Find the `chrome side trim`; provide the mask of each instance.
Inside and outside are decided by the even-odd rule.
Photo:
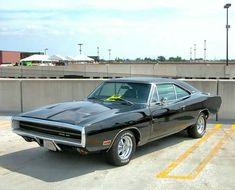
[[[147,105],[150,105],[151,103],[152,97],[154,93],[155,88],[155,84],[154,83],[150,83],[151,87],[149,93],[148,100],[147,101]]]

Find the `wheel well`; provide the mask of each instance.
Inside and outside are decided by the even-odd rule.
[[[207,120],[209,116],[209,112],[206,108],[206,110],[204,110],[200,113],[204,113]]]
[[[119,134],[124,131],[131,131],[132,132],[134,136],[136,141],[136,145],[138,145],[139,142],[141,137],[140,131],[136,128],[130,128],[123,130],[118,133],[113,139],[113,141],[110,146],[106,151],[107,153],[113,145],[113,143],[116,139],[116,138],[118,135]]]
[[[136,140],[136,144],[137,146],[140,140],[140,133],[137,129],[131,128],[133,129],[129,129],[134,135]]]

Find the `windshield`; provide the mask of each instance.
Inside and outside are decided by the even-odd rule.
[[[104,83],[100,85],[97,89],[95,89],[93,93],[91,93],[88,97],[88,99],[94,99],[106,101],[111,101],[126,100],[135,103],[147,103],[149,95],[151,85],[149,84],[136,83],[124,82],[104,82]]]

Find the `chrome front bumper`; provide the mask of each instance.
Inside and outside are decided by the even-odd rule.
[[[13,117],[12,120],[12,128],[13,132],[23,137],[26,137],[31,138],[38,142],[40,140],[48,140],[54,143],[55,146],[59,149],[60,149],[58,145],[59,144],[67,145],[69,146],[80,147],[85,148],[86,142],[85,128],[80,126],[64,123],[61,122],[51,121],[39,119],[24,117]],[[70,139],[66,137],[64,137],[48,134],[35,131],[33,131],[22,129],[20,127],[20,121],[27,122],[29,122],[54,126],[58,126],[65,127],[65,128],[77,130],[81,132],[81,140],[74,139]]]

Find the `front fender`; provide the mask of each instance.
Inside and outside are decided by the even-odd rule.
[[[150,112],[146,109],[147,110],[137,112],[133,112],[122,114],[117,115],[115,116],[99,122],[85,128],[86,134],[86,149],[90,152],[104,150],[108,150],[112,145],[117,135],[122,131],[130,129],[137,130],[139,133],[139,140],[140,142],[145,140],[149,138],[150,137],[151,127],[151,117]]]

